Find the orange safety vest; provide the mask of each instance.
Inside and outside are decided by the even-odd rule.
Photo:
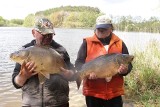
[[[106,80],[104,79],[96,79],[92,80],[86,79],[83,80],[83,94],[86,96],[92,96],[106,100],[111,99],[113,98],[124,94],[123,80],[123,76],[117,75],[113,77],[112,78],[110,82],[106,82]],[[112,32],[112,35],[111,40],[107,51],[101,42],[100,42],[95,34],[92,37],[84,38],[86,40],[87,44],[87,53],[86,62],[90,61],[101,55],[103,55],[109,53],[122,53],[122,40],[114,34]]]

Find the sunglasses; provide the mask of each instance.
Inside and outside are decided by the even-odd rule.
[[[42,34],[40,34],[44,37],[47,37],[48,38],[53,36],[55,34],[44,34],[46,35]]]
[[[43,37],[47,37],[47,38],[51,37],[55,35],[54,33],[52,34],[53,33],[47,34],[43,34],[40,32],[36,30],[36,31],[42,35]]]

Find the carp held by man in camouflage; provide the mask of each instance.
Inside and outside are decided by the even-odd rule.
[[[45,79],[48,78],[48,79],[50,78],[50,74],[60,73],[61,71],[60,67],[61,67],[65,68],[66,66],[64,61],[62,57],[57,51],[50,47],[44,46],[32,46],[30,47],[24,48],[10,54],[10,56],[11,60],[12,60],[20,64],[21,64],[25,61],[26,62],[33,61],[35,63],[36,67],[35,72],[39,73],[38,74],[38,76],[40,83],[44,83]]]
[[[76,79],[78,89],[79,89],[81,82],[84,78],[88,77],[90,73],[94,72],[95,73],[97,78],[105,78],[108,83],[109,81],[113,78],[111,77],[117,74],[118,74],[118,70],[121,64],[123,64],[128,67],[128,64],[132,62],[134,58],[134,56],[133,55],[125,54],[120,54],[112,53],[114,54],[110,54],[102,55],[89,62],[85,63],[82,67],[80,71],[79,70],[76,76],[77,81]]]

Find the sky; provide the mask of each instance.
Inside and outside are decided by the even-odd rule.
[[[151,17],[152,16],[160,17],[160,0],[2,0],[0,4],[0,17],[1,15],[4,19],[8,19],[8,20],[16,18],[17,19],[24,19],[27,15],[32,13],[33,14],[38,11],[42,11],[48,9],[63,6],[87,6],[96,7],[100,9],[103,13],[114,16],[126,16],[130,15],[134,17],[135,16],[141,16],[141,17],[146,19]]]

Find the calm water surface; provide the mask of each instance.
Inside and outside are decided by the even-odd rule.
[[[0,75],[0,107],[19,107],[20,106],[21,96],[21,90],[18,90],[14,88],[11,81],[11,77],[15,64],[14,62],[9,59],[9,54],[14,51],[18,49],[23,45],[29,42],[33,39],[33,37],[31,33],[31,28],[22,28],[4,27],[0,27]],[[56,35],[54,38],[55,40],[63,45],[67,50],[71,58],[71,62],[74,63],[79,48],[82,42],[83,38],[89,36],[93,34],[93,30],[85,29],[61,29],[57,28],[55,29]],[[128,47],[130,53],[132,53],[134,48],[143,49],[147,44],[150,40],[156,40],[160,41],[160,35],[158,34],[143,33],[139,33],[117,32],[115,30],[115,34],[117,34],[120,38],[124,40],[124,41]]]

